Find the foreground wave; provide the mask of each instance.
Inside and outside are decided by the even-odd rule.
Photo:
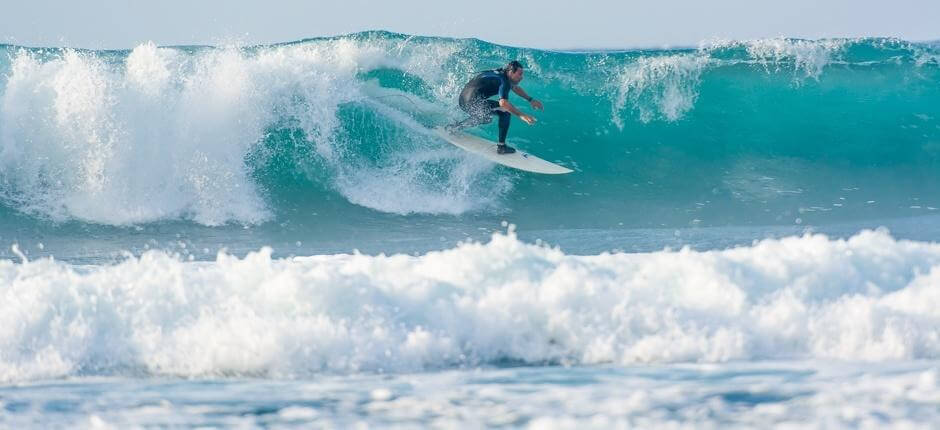
[[[9,382],[82,375],[250,376],[284,378],[303,377],[324,373],[392,372],[516,364],[660,363],[823,358],[872,361],[940,359],[940,244],[895,240],[886,231],[864,231],[844,241],[816,235],[759,241],[750,246],[701,253],[686,249],[634,254],[567,255],[558,249],[520,242],[511,232],[494,235],[489,243],[465,243],[452,249],[418,256],[329,255],[272,260],[269,248],[238,258],[220,253],[215,262],[188,262],[156,250],[110,266],[73,266],[49,259],[0,262],[0,342],[0,380]]]

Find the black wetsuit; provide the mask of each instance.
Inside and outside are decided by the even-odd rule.
[[[499,115],[499,143],[505,143],[511,117],[509,112],[499,109],[499,103],[488,98],[498,94],[500,99],[508,99],[508,95],[513,86],[507,75],[500,70],[483,71],[468,82],[462,91],[459,98],[459,105],[470,117],[454,125],[458,128],[468,128],[492,122],[491,115]]]

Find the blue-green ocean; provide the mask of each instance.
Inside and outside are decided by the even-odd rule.
[[[815,428],[931,428],[940,414],[940,44],[879,38],[714,40],[683,49],[561,52],[498,45],[475,39],[427,37],[377,31],[260,46],[160,46],[150,43],[115,51],[0,45],[0,428],[301,427],[759,428],[797,426]],[[433,127],[464,118],[455,101],[464,84],[479,71],[499,67],[512,59],[525,64],[524,90],[545,104],[540,112],[513,94],[509,101],[539,120],[533,126],[513,119],[508,144],[575,170],[567,175],[536,175],[503,167],[452,146],[435,135]],[[495,141],[495,122],[468,131]]]

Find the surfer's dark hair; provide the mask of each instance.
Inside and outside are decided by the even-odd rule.
[[[500,72],[504,73],[506,72],[513,73],[518,70],[524,68],[520,62],[516,60],[511,60],[513,61],[508,62],[505,66],[497,70]]]

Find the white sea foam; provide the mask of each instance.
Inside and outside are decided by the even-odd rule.
[[[826,67],[839,60],[847,45],[854,40],[848,39],[803,40],[778,38],[741,41],[721,40],[720,39],[704,41],[696,52],[654,57],[640,57],[624,66],[615,76],[613,84],[614,92],[612,122],[622,129],[622,111],[629,106],[643,123],[655,120],[677,121],[693,108],[698,97],[702,73],[709,68],[729,66],[737,64],[743,60],[724,60],[713,57],[714,51],[731,48],[742,48],[746,51],[748,59],[743,62],[759,65],[767,73],[779,73],[792,70],[796,84],[800,84],[803,79],[819,79]],[[919,55],[918,64],[931,62],[931,56]]]
[[[940,42],[923,46],[913,46],[915,62],[916,65],[922,67],[929,65],[940,66]]]
[[[640,120],[646,123],[657,118],[675,122],[692,109],[698,96],[698,87],[702,72],[709,63],[709,59],[705,56],[693,54],[684,54],[660,57],[640,57],[634,62],[627,64],[616,77],[616,96],[613,102],[612,122],[622,129],[621,112],[628,106],[637,113]]]
[[[394,138],[398,145],[396,153],[381,165],[374,166],[354,160],[337,163],[335,186],[350,202],[377,210],[399,214],[425,213],[458,215],[465,212],[499,207],[499,198],[512,188],[511,178],[492,175],[493,164],[479,157],[447,145],[442,147],[434,134],[403,112],[416,111],[444,122],[446,117],[440,106],[408,95],[402,91],[380,88],[367,84],[363,88],[365,94],[377,100],[369,103],[373,108],[407,131],[408,135]],[[405,145],[409,140],[415,143],[411,146]]]
[[[60,219],[75,218],[113,224],[126,224],[187,214],[201,223],[213,225],[232,219],[256,222],[268,217],[252,182],[247,179],[242,156],[270,119],[261,110],[259,96],[250,92],[249,69],[231,52],[215,52],[206,56],[200,64],[190,64],[170,51],[143,44],[127,58],[124,71],[116,71],[103,59],[70,51],[57,60],[41,62],[29,54],[17,55],[3,95],[0,168],[5,184],[5,198],[16,200],[24,210]],[[183,75],[173,76],[170,69],[193,68]]]
[[[215,262],[186,262],[161,252],[152,252],[109,266],[73,266],[47,259],[26,262],[0,261],[0,381],[20,381],[72,375],[123,374],[198,376],[250,375],[298,378],[318,373],[395,372],[508,362],[590,364],[662,363],[776,359],[836,359],[873,361],[940,358],[940,244],[895,240],[886,231],[864,231],[844,241],[817,235],[760,241],[751,246],[699,253],[688,249],[636,254],[567,255],[560,250],[522,243],[512,234],[496,234],[487,244],[465,243],[453,249],[416,256],[327,255],[275,260],[267,248],[241,259],[220,253]]]
[[[769,73],[776,73],[786,70],[792,70],[796,75],[798,83],[801,78],[819,79],[825,67],[841,59],[846,47],[858,39],[831,39],[809,40],[782,38],[768,38],[739,41],[715,39],[703,42],[700,47],[700,51],[707,52],[729,48],[744,48],[751,59],[761,66]]]
[[[828,39],[813,41],[776,38],[778,39],[766,39],[744,42],[750,55],[761,63],[765,68],[779,71],[782,64],[792,65],[796,70],[802,72],[807,77],[818,79],[825,67],[831,63],[844,48],[847,40],[841,39]]]

